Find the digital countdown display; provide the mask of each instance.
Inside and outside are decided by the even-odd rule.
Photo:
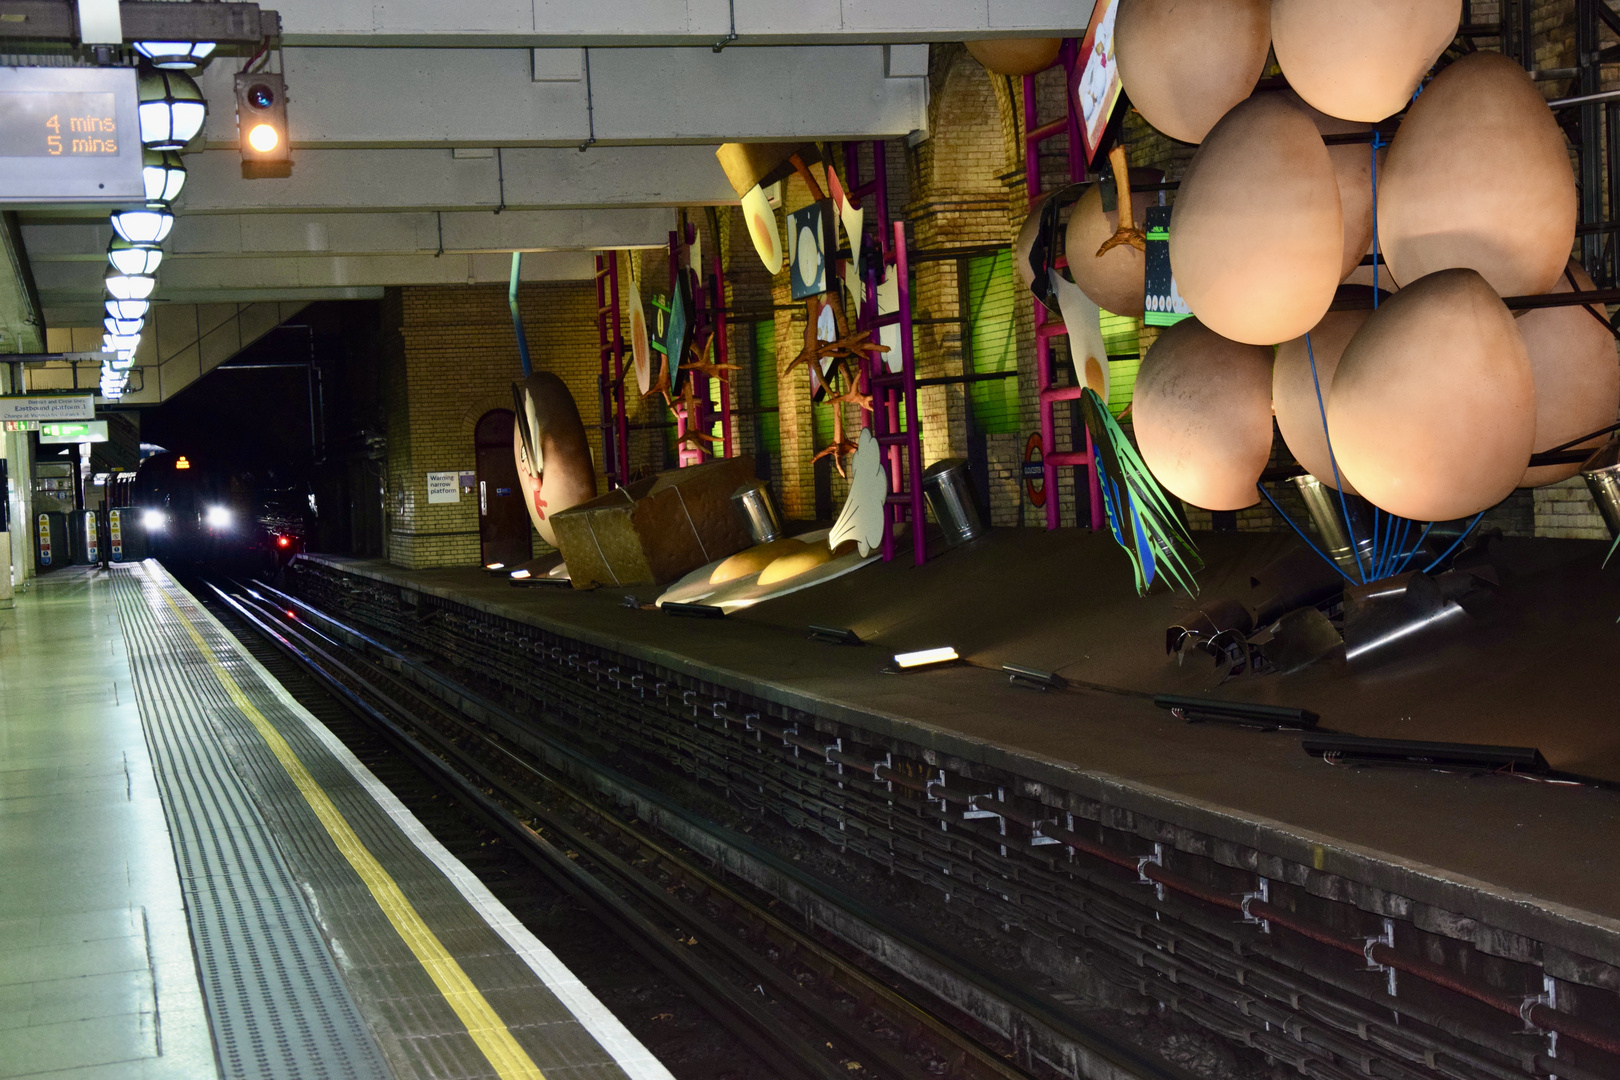
[[[111,93],[0,92],[0,157],[116,156],[119,152],[121,136],[115,110],[115,96]]]
[[[131,69],[93,69],[0,67],[0,205],[118,204],[143,198],[142,151],[139,137],[135,72]]]

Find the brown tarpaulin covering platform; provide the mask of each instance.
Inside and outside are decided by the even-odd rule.
[[[1620,569],[1600,570],[1604,544],[1578,541],[1507,541],[1495,550],[1503,585],[1492,595],[1470,598],[1470,626],[1457,637],[1361,672],[1331,661],[1290,675],[1249,678],[1214,687],[1213,668],[1166,657],[1165,629],[1191,601],[1161,588],[1137,598],[1125,554],[1104,534],[1002,529],[914,568],[904,556],[718,620],[688,619],[623,606],[624,590],[517,589],[476,569],[406,571],[378,561],[313,556],[336,568],[432,593],[777,702],[1065,787],[1077,793],[1336,873],[1620,965],[1620,792],[1609,787],[1553,785],[1513,776],[1471,776],[1405,768],[1339,768],[1302,753],[1297,735],[1180,722],[1150,702],[1156,692],[1236,698],[1309,708],[1333,731],[1400,738],[1536,746],[1555,768],[1620,783],[1620,717],[1612,689],[1620,664]],[[1199,534],[1206,569],[1198,575],[1203,597],[1244,594],[1252,572],[1298,541],[1284,534]],[[882,671],[893,652],[949,644],[969,665],[893,676]],[[1011,687],[999,667],[1005,661],[1059,673],[1072,682],[1066,691],[1045,693]],[[856,648],[810,641],[809,624],[852,628],[869,644]],[[659,590],[635,592],[649,603]]]

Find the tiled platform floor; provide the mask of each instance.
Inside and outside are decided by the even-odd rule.
[[[76,1078],[205,1078],[217,1076],[170,840],[136,706],[115,602],[103,579],[93,584],[90,571],[62,570],[17,597],[15,610],[0,611],[0,1077],[71,1075]]]

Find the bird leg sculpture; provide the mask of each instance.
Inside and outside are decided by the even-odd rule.
[[[1127,244],[1145,253],[1145,234],[1135,225],[1133,212],[1126,152],[1124,146],[1117,146],[1111,151],[1109,160],[1113,169],[1117,196],[1118,229],[1115,234],[1104,241],[1095,254],[1099,258],[1112,249],[1122,244]]]

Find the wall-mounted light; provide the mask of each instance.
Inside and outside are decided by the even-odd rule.
[[[104,285],[108,294],[117,300],[148,300],[155,287],[155,278],[148,275],[134,275],[124,274],[109,266],[104,276]]]
[[[133,244],[151,245],[161,243],[169,234],[174,224],[174,215],[166,209],[160,208],[141,208],[114,212],[109,218],[116,233],[123,239]]]
[[[187,172],[179,153],[172,151],[145,150],[143,154],[143,181],[147,206],[165,206],[177,197],[185,184]]]
[[[136,244],[115,236],[109,245],[107,253],[108,262],[121,273],[150,275],[155,273],[163,258],[163,251],[154,244]]]
[[[148,315],[151,306],[149,301],[144,299],[121,299],[116,298],[105,301],[104,308],[107,317],[124,320],[143,319]]]
[[[206,116],[207,106],[205,98],[193,79],[182,72],[142,68],[138,81],[138,112],[141,141],[146,148],[159,151],[179,151],[201,130]]]
[[[216,49],[216,42],[163,41],[136,42],[133,48],[156,68],[177,71],[190,71],[204,64]]]
[[[144,327],[144,319],[124,320],[109,317],[104,318],[104,329],[107,334],[118,336],[140,335]]]

